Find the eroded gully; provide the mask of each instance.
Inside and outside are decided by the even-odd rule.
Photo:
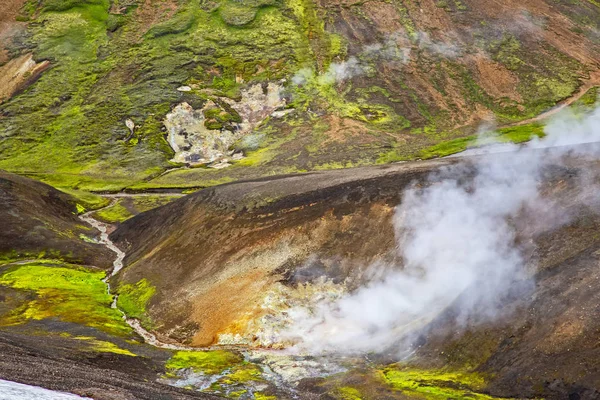
[[[92,217],[93,214],[105,208],[108,208],[114,205],[119,198],[113,197],[112,201],[104,207],[87,212],[79,216],[80,219],[100,231],[100,238],[98,242],[114,252],[116,256],[112,264],[112,269],[103,280],[107,286],[107,293],[112,296],[111,289],[109,280],[119,272],[123,267],[123,262],[126,254],[113,243],[109,236],[109,225],[102,222]],[[140,336],[142,337],[147,344],[160,348],[175,350],[198,350],[190,347],[165,343],[157,339],[155,335],[143,328],[138,320],[133,318],[128,318],[124,312],[118,308],[117,303],[118,297],[115,293],[111,307],[118,310],[123,316],[124,321]]]
[[[246,361],[260,363],[265,374],[266,379],[290,394],[292,398],[297,398],[293,384],[301,377],[321,377],[345,371],[345,367],[332,359],[322,359],[313,357],[297,356],[283,353],[277,350],[259,349],[242,349],[235,347],[241,353]],[[217,346],[200,349],[195,347],[185,346],[163,342],[150,332],[143,328],[138,319],[130,318],[117,306],[118,295],[111,293],[110,279],[118,273],[123,267],[123,263],[126,253],[119,249],[109,237],[109,225],[102,222],[92,217],[93,213],[112,206],[119,200],[115,197],[108,205],[100,209],[93,210],[80,215],[79,218],[100,231],[100,238],[98,242],[114,252],[116,256],[113,262],[113,267],[109,274],[103,279],[107,286],[107,293],[113,297],[111,307],[118,310],[122,315],[125,322],[148,344],[158,348],[173,350],[181,350],[196,351],[217,348],[223,349],[228,346]]]

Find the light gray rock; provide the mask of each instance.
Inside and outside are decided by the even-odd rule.
[[[281,95],[282,88],[281,84],[270,82],[265,89],[259,83],[241,92],[241,100],[237,101],[227,98],[214,97],[205,104],[202,109],[195,110],[186,102],[180,103],[166,116],[164,123],[167,133],[168,142],[176,154],[171,161],[195,165],[202,164],[212,164],[211,168],[224,168],[231,165],[226,159],[239,160],[242,154],[231,157],[232,153],[229,149],[236,141],[253,131],[260,123],[274,112],[286,105],[286,101]]]

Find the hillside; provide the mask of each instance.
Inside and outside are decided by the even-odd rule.
[[[443,181],[427,181],[432,172],[458,167],[467,177],[476,173],[476,162],[465,171],[459,166],[466,161],[458,158],[437,161],[397,164],[385,167],[352,169],[242,182],[207,189],[128,220],[110,236],[127,252],[126,268],[115,277],[116,292],[126,294],[135,287],[153,291],[145,304],[146,314],[142,322],[165,342],[183,343],[199,346],[217,343],[273,347],[287,346],[281,334],[294,315],[294,308],[357,291],[360,304],[373,315],[393,315],[393,294],[385,292],[386,279],[370,304],[366,294],[379,274],[394,276],[394,266],[405,265],[414,255],[399,252],[404,248],[398,238],[398,203],[408,202],[406,190],[411,183],[418,187],[443,186]],[[378,366],[405,359],[395,351],[412,349],[407,375],[417,374],[422,384],[449,370],[486,376],[485,392],[497,397],[526,398],[565,398],[574,393],[583,398],[593,399],[599,386],[596,355],[597,309],[595,305],[597,284],[598,210],[592,193],[579,185],[582,178],[597,183],[598,163],[574,155],[564,164],[550,162],[541,172],[540,201],[553,207],[519,211],[518,220],[512,222],[517,235],[509,243],[523,253],[525,276],[514,270],[507,279],[493,275],[461,288],[459,280],[466,272],[444,257],[443,264],[454,283],[442,278],[440,292],[446,292],[445,284],[456,288],[457,293],[450,292],[450,306],[440,308],[439,314],[428,305],[411,321],[419,335],[401,343],[402,333],[393,329],[387,347],[378,347],[379,335],[366,333],[345,343],[342,329],[318,338],[306,351],[321,351],[329,342],[340,352],[343,348],[377,349],[376,366],[354,370],[341,377],[305,381],[306,391],[333,390],[343,382],[371,399],[380,384],[370,379],[372,368],[379,368],[393,386],[395,374],[400,374],[399,389],[411,389],[402,374]],[[486,305],[481,316],[463,312],[478,286],[486,288],[478,303]],[[478,231],[477,236],[453,249],[464,260],[463,250],[478,254],[478,238],[487,234]],[[485,156],[490,165],[510,164],[514,154]],[[428,290],[426,283],[416,283],[415,303]],[[499,290],[489,305],[484,297]],[[490,260],[514,257],[495,253]],[[528,153],[523,159],[537,160],[536,153]],[[438,254],[426,253],[430,264]],[[459,377],[444,378],[461,385]],[[312,330],[303,334],[311,340]],[[457,231],[457,240],[464,240]]]
[[[93,241],[101,234],[96,229],[86,226],[78,217],[78,199],[42,183],[16,175],[0,171],[0,219],[2,223],[2,229],[0,233],[0,264],[22,259],[54,258],[77,263],[77,262],[109,269],[111,253],[103,246]]]
[[[103,191],[173,187],[203,187],[243,178],[381,163],[447,154],[465,148],[482,121],[496,120],[508,140],[524,140],[541,131],[536,123],[510,128],[517,121],[528,121],[557,104],[572,101],[587,93],[593,103],[599,79],[600,37],[600,8],[595,1],[535,0],[501,2],[472,0],[433,1],[340,1],[284,0],[244,1],[68,0],[10,0],[0,22],[2,41],[0,111],[0,168],[36,177],[57,186]]]
[[[17,382],[96,400],[229,398],[240,400],[410,400],[600,399],[600,274],[600,0],[3,0],[0,9],[0,399],[24,397]]]

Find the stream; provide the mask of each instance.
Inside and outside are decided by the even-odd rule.
[[[113,266],[111,272],[102,280],[107,286],[107,293],[112,296],[110,283],[109,280],[119,272],[123,267],[123,261],[126,255],[123,251],[116,246],[109,237],[109,225],[98,220],[92,217],[93,214],[103,209],[108,208],[114,205],[119,198],[114,197],[109,204],[102,208],[89,211],[79,216],[80,219],[100,231],[100,238],[98,242],[114,252],[116,256],[112,264]],[[118,310],[122,314],[125,321],[137,334],[143,338],[145,342],[155,347],[173,350],[197,350],[197,348],[171,344],[162,342],[157,339],[155,335],[143,328],[138,320],[133,318],[128,318],[124,312],[117,307],[118,295],[114,295],[111,307]]]
[[[278,350],[241,348],[237,346],[231,346],[241,353],[246,361],[260,366],[263,371],[265,379],[289,394],[291,398],[297,398],[295,386],[300,379],[311,377],[322,377],[345,371],[346,369],[343,365],[347,363],[343,359],[337,360],[325,357],[288,354],[284,351]],[[126,253],[117,247],[109,236],[109,229],[110,225],[95,219],[92,215],[96,212],[112,206],[118,201],[118,197],[113,197],[111,202],[105,207],[87,212],[78,216],[81,220],[99,230],[101,235],[98,243],[102,244],[115,253],[112,269],[103,280],[107,286],[107,292],[110,296],[114,296],[111,307],[118,310],[122,315],[124,320],[146,343],[155,347],[169,350],[204,351],[224,348],[224,346],[213,346],[205,348],[192,347],[162,342],[152,333],[142,327],[139,320],[127,317],[123,311],[119,309],[117,303],[118,295],[111,293],[110,279],[118,273],[123,267],[123,263]],[[222,376],[213,376],[193,373],[188,376],[182,376],[176,380],[164,383],[176,386],[185,386],[193,382],[203,382],[207,380],[217,380]]]

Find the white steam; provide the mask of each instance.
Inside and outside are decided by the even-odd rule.
[[[342,82],[353,77],[362,75],[369,69],[368,65],[362,63],[355,57],[350,57],[348,60],[337,63],[331,63],[326,71],[322,74],[316,75],[314,70],[310,68],[304,68],[299,70],[292,78],[292,83],[296,85],[303,85],[316,78],[316,82],[320,85],[332,85],[335,83]]]
[[[458,310],[458,319],[483,320],[497,316],[501,309],[499,302],[515,281],[527,281],[526,262],[516,241],[515,223],[521,216],[533,213],[556,213],[556,209],[542,198],[540,191],[541,175],[546,166],[560,164],[567,151],[572,152],[574,148],[560,147],[548,151],[532,149],[600,141],[600,108],[582,118],[567,113],[546,126],[546,137],[519,148],[513,144],[510,153],[479,157],[470,163],[463,162],[438,172],[424,188],[413,187],[406,191],[395,215],[396,234],[398,250],[404,261],[402,268],[386,269],[387,273],[363,287],[336,300],[323,301],[312,307],[296,307],[289,311],[293,322],[284,335],[284,339],[295,341],[297,349],[313,353],[332,352],[357,352],[380,351],[400,342],[402,338],[421,329],[451,305]]]

